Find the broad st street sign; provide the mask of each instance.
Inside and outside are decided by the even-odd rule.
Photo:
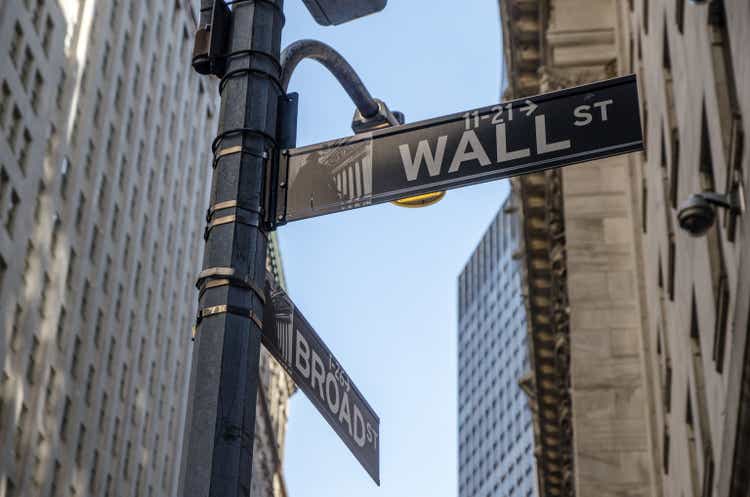
[[[518,100],[467,112],[385,129],[310,146],[282,151],[277,192],[277,224],[288,222],[381,203],[430,192],[450,189],[592,160],[642,149],[643,145],[635,75],[630,75]]]
[[[377,484],[380,485],[379,462],[379,419],[338,361],[297,308],[284,290],[275,285],[273,276],[268,276],[266,284],[266,307],[264,313],[262,342],[266,348],[288,372],[295,383],[307,396]]]

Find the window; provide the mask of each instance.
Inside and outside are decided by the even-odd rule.
[[[668,257],[668,288],[667,288],[669,299],[674,302],[675,289],[676,267],[676,246],[674,233],[670,232],[669,234]]]
[[[6,110],[8,109],[8,105],[11,95],[10,89],[6,81],[4,79],[0,92],[0,127],[4,127],[5,123]]]
[[[686,418],[685,418],[687,430],[688,454],[689,466],[689,473],[691,476],[693,495],[699,495],[698,490],[697,450],[697,444],[694,425],[694,418],[690,393],[690,386],[688,385],[686,397]]]
[[[726,14],[723,0],[715,0],[711,2],[709,16],[713,70],[720,117],[719,121],[722,133],[722,144],[726,152],[730,152],[730,144],[742,130],[742,117],[737,92],[735,75],[726,23]]]
[[[104,48],[102,59],[101,67],[102,75],[106,75],[107,71],[109,57],[110,49],[110,44],[106,41]]]
[[[95,124],[99,124],[101,117],[101,108],[103,97],[102,93],[98,89],[95,101],[93,111],[93,120]]]
[[[125,401],[127,382],[128,367],[126,363],[123,363],[121,371],[122,371],[120,380],[119,391],[120,400]]]
[[[105,294],[108,294],[109,290],[110,274],[112,260],[110,256],[107,254],[103,273],[102,278],[102,289]]]
[[[114,145],[115,141],[115,130],[114,126],[110,124],[108,137],[107,138],[106,152],[109,159],[114,161],[114,157],[115,147]]]
[[[120,315],[121,317],[122,303],[122,299],[124,288],[122,284],[118,285],[118,289],[115,306],[115,316],[119,321]]]
[[[75,267],[77,255],[74,249],[72,247],[70,250],[69,259],[66,277],[66,285],[70,290],[73,286],[73,279],[75,272]]]
[[[664,392],[664,399],[665,409],[668,414],[671,410],[671,406],[672,376],[672,370],[671,359],[668,353],[665,362],[665,369]]]
[[[643,162],[641,172],[642,172],[641,183],[641,216],[642,230],[644,234],[647,233],[648,217],[648,180],[645,168],[645,164]]]
[[[37,0],[36,8],[31,9],[32,15],[32,21],[37,33],[40,29],[41,15],[44,9],[45,0]]]
[[[22,455],[23,439],[23,430],[25,426],[28,413],[28,409],[25,403],[23,403],[21,409],[18,421],[16,426],[15,437],[15,448],[14,450],[16,459],[20,461]]]
[[[15,67],[17,67],[21,50],[21,46],[23,43],[23,31],[19,22],[16,20],[13,37],[10,44],[9,51],[9,55]]]
[[[95,144],[91,139],[89,142],[85,160],[85,172],[86,178],[91,179],[92,175],[94,171],[94,162]]]
[[[20,347],[22,319],[23,315],[23,308],[18,304],[16,304],[11,332],[11,337],[10,346],[11,350],[17,352]]]
[[[48,290],[50,286],[51,282],[50,278],[46,270],[43,274],[41,290],[40,291],[41,298],[39,307],[39,311],[40,317],[44,318],[46,315],[46,310],[48,298]]]
[[[97,262],[95,260],[97,253],[98,242],[99,236],[99,231],[98,227],[94,226],[93,228],[92,237],[90,245],[90,250],[89,257],[91,262],[93,263]]]
[[[711,281],[715,299],[716,317],[712,357],[715,362],[716,371],[722,373],[723,365],[730,298],[728,277],[723,252],[722,242],[718,227],[715,225],[707,234],[709,258],[709,264],[711,271]],[[712,148],[707,121],[705,104],[704,102],[702,117],[701,146],[699,169],[702,190],[715,191],[714,170],[712,155]]]
[[[132,443],[128,440],[123,467],[123,477],[127,479],[129,476],[130,452],[131,454]]]
[[[45,392],[45,399],[44,404],[46,412],[51,412],[52,409],[54,396],[56,379],[56,371],[54,367],[50,366],[49,371]]]
[[[57,347],[61,350],[64,348],[65,330],[66,309],[61,305],[58,321],[56,336]]]
[[[120,211],[119,206],[116,202],[114,205],[112,219],[111,223],[110,236],[112,239],[117,240],[119,231],[117,230],[120,216]]]
[[[31,347],[29,355],[29,361],[27,365],[26,377],[29,384],[32,385],[35,383],[36,375],[36,367],[40,358],[38,356],[40,343],[37,337],[33,334]]]
[[[53,470],[52,478],[49,493],[49,497],[57,497],[57,491],[60,479],[61,463],[57,460],[55,460]]]
[[[99,432],[102,432],[104,427],[104,422],[106,418],[106,414],[108,401],[108,396],[106,392],[102,392],[102,399],[100,407],[98,425]]]
[[[71,360],[70,372],[73,378],[77,378],[79,359],[80,351],[82,344],[82,342],[79,336],[75,337],[73,352]]]
[[[86,203],[86,199],[82,192],[79,195],[78,204],[76,212],[76,229],[80,232],[83,227],[84,210]]]
[[[118,20],[117,14],[119,6],[119,1],[117,0],[113,0],[112,2],[112,6],[110,12],[110,17],[109,21],[110,25],[110,28],[114,30],[117,26],[117,18]]]
[[[64,441],[66,440],[67,430],[72,403],[70,397],[66,396],[65,402],[61,419],[60,430],[60,438]]]
[[[59,242],[62,225],[61,219],[57,213],[55,213],[53,219],[53,227],[51,236],[50,249],[50,253],[54,255],[57,250]]]
[[[48,55],[53,31],[54,31],[54,23],[49,15],[48,15],[46,19],[45,28],[42,44],[45,54]]]
[[[705,381],[705,376],[701,349],[695,293],[693,291],[691,321],[691,328],[690,332],[693,364],[692,363],[693,375],[695,382],[696,399],[698,406],[697,412],[702,441],[704,466],[703,475],[702,497],[710,497],[713,485],[713,477],[714,469],[711,433],[708,421],[708,414]],[[694,483],[697,489],[697,482]],[[688,397],[690,393],[688,390]]]
[[[17,146],[17,139],[20,129],[22,116],[19,108],[14,104],[12,115],[11,127],[7,135],[7,140],[11,149],[15,154]]]
[[[42,208],[42,204],[45,199],[46,190],[46,186],[42,178],[38,183],[38,192],[36,196],[36,199],[34,211],[34,219],[36,224],[40,224]]]
[[[95,377],[95,369],[91,364],[88,369],[87,379],[86,383],[85,392],[85,401],[87,405],[90,405],[94,379]]]
[[[90,283],[87,277],[84,281],[84,283],[81,300],[80,311],[81,316],[84,320],[88,318],[88,314],[90,287]]]
[[[114,429],[112,435],[111,453],[113,456],[117,454],[118,446],[118,438],[120,422],[120,417],[115,417]]]
[[[111,337],[107,363],[107,372],[110,377],[113,373],[114,360],[116,344],[116,341],[114,337]]]
[[[680,34],[683,34],[684,28],[684,18],[685,0],[675,0],[675,20],[677,28]]]
[[[96,487],[96,478],[98,470],[98,466],[99,454],[98,450],[94,450],[89,479],[89,488],[90,492],[95,493]]]
[[[29,78],[32,66],[34,65],[34,58],[33,54],[27,45],[24,55],[24,60],[21,66],[20,72],[20,76],[21,82],[24,88],[28,90]]]
[[[27,171],[29,153],[31,146],[32,138],[29,129],[25,127],[22,136],[22,143],[21,147],[19,151],[18,158],[19,167],[24,175],[26,175],[26,169]]]
[[[65,198],[67,191],[67,186],[69,174],[69,160],[67,157],[63,157],[60,166],[60,178],[61,176],[60,184],[60,188],[63,198]]]
[[[10,477],[6,477],[6,497],[16,497],[16,489],[15,485],[13,481]]]
[[[39,105],[43,90],[44,80],[39,71],[37,70],[35,73],[34,83],[31,95],[31,105],[34,112],[37,113],[39,112]]]
[[[670,49],[667,24],[665,19],[663,30],[662,65],[665,91],[667,102],[667,124],[668,126],[667,135],[670,140],[670,155],[671,163],[669,197],[672,208],[677,208],[678,187],[679,185],[678,177],[679,168],[679,150],[680,144],[675,102]]]
[[[139,371],[143,371],[144,362],[146,354],[146,339],[145,337],[141,337],[140,346],[140,351],[139,355],[138,364]],[[131,315],[131,323],[132,325],[132,320],[135,316]]]
[[[82,462],[83,450],[85,441],[86,431],[85,427],[82,422],[79,426],[79,432],[77,444],[76,448],[75,459],[76,465],[80,467]]]
[[[122,110],[122,87],[123,83],[122,78],[118,76],[116,87],[115,96],[115,103],[116,107],[118,110]]]
[[[58,110],[62,110],[64,102],[66,81],[66,74],[64,68],[60,68],[60,74],[56,98],[56,103]]]

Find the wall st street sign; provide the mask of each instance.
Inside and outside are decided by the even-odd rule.
[[[643,147],[636,81],[634,74],[430,120],[375,131],[310,146],[281,151],[276,212],[278,224],[376,204],[434,191],[451,189],[639,150]]]
[[[297,386],[302,390],[377,484],[380,485],[379,464],[379,418],[352,381],[341,365],[292,301],[285,291],[276,285],[272,276],[268,276],[266,283],[266,305],[264,316],[262,342],[266,348],[288,372]]]

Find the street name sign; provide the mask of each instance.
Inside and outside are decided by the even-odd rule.
[[[283,289],[276,285],[272,276],[268,276],[265,289],[266,297],[262,341],[265,347],[289,374],[295,383],[307,396],[376,483],[380,485],[379,462],[379,418],[352,381],[339,362],[324,343]]]
[[[309,146],[281,151],[277,190],[276,219],[278,224],[386,202],[430,192],[446,190],[640,150],[643,144],[635,75],[629,75],[416,123],[388,128]]]

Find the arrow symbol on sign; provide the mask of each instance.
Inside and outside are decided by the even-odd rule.
[[[529,100],[524,100],[527,105],[527,106],[520,109],[520,110],[525,112],[527,116],[531,116],[538,107],[538,106],[531,101]]]

